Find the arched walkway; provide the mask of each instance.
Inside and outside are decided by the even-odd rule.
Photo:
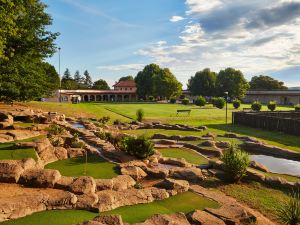
[[[90,95],[90,101],[95,101],[95,95]]]
[[[84,95],[84,101],[87,102],[89,101],[89,99],[88,95]]]

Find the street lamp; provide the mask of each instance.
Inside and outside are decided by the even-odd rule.
[[[60,58],[60,53],[61,49],[59,46],[58,50],[59,58],[59,82],[60,80],[59,89],[59,102],[61,102],[61,73],[60,69],[61,65]]]
[[[226,93],[226,125],[228,122],[228,95],[229,93],[228,92],[224,92],[225,95]]]

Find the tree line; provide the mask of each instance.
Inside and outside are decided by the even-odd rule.
[[[209,96],[224,96],[226,91],[231,99],[242,99],[245,95],[248,90],[286,90],[287,88],[283,82],[276,80],[271,77],[262,75],[252,77],[251,81],[249,82],[246,80],[242,72],[233,68],[227,68],[222,70],[217,73],[212,71],[208,68],[204,69],[204,70],[196,72],[196,74],[189,79],[187,86],[192,95]]]

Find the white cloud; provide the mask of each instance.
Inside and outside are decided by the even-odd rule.
[[[168,43],[165,41],[158,41],[157,44],[159,46],[166,45]]]
[[[187,15],[196,14],[206,12],[221,6],[223,5],[223,2],[219,0],[186,0],[186,4],[190,10],[186,11]]]
[[[137,71],[143,69],[143,67],[146,65],[142,64],[122,64],[120,65],[112,65],[98,66],[97,68],[99,69],[113,71],[126,71],[130,70]]]
[[[170,22],[176,22],[186,19],[184,17],[180,16],[173,16],[170,18]]]

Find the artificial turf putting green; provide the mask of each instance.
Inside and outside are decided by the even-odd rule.
[[[10,159],[13,160],[20,160],[26,158],[34,158],[32,159],[37,160],[37,158],[35,150],[32,148],[28,148],[26,149],[7,150],[1,150],[0,148],[0,160]]]
[[[183,158],[188,162],[190,163],[199,165],[200,164],[207,164],[208,162],[208,161],[205,157],[198,153],[192,150],[184,148],[165,148],[161,149],[156,149],[160,152],[161,152],[164,157],[179,158]]]
[[[111,211],[100,213],[100,215],[112,215],[117,214],[121,215],[124,221],[131,224],[141,222],[145,220],[155,214],[169,214],[177,212],[181,212],[186,213],[190,212],[196,209],[203,209],[208,207],[213,208],[219,207],[218,203],[206,198],[192,192],[188,192],[173,196],[167,199],[146,204],[141,204],[130,206],[121,207],[117,209]],[[51,210],[53,211],[48,211],[36,213],[26,217],[14,220],[8,221],[3,223],[3,225],[34,225],[38,224],[47,225],[69,225],[79,223],[85,220],[92,219],[99,214],[80,210]]]
[[[59,170],[62,175],[67,176],[76,176],[74,177],[83,176],[91,176],[95,178],[108,179],[110,179],[118,175],[118,172],[115,164],[108,162],[101,157],[97,155],[88,155],[87,160],[87,165],[85,156],[81,157],[65,159],[66,160],[60,160],[46,165],[45,168],[50,169],[54,169]]]

